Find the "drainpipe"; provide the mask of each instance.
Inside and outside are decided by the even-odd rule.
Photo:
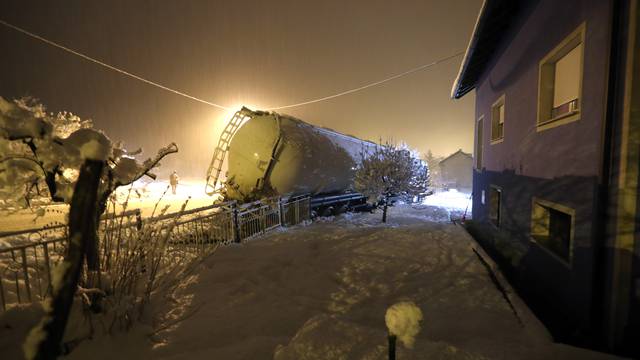
[[[616,143],[615,135],[620,131],[618,121],[623,115],[623,105],[621,101],[624,95],[625,43],[623,37],[625,33],[625,27],[629,25],[625,18],[629,13],[623,9],[622,0],[612,0],[611,10],[610,45],[610,50],[608,62],[608,77],[602,149],[601,183],[598,188],[597,222],[594,253],[592,301],[591,311],[592,317],[592,327],[599,339],[600,348],[604,350],[614,350],[617,342],[615,338],[616,329],[612,321],[614,315],[611,310],[616,306],[611,301],[611,295],[616,289],[613,274],[614,269],[612,265],[615,257],[615,246],[609,246],[611,241],[615,242],[616,224],[616,207],[615,201],[617,193],[612,187],[616,184],[617,175],[616,168],[616,157],[620,157],[615,150]]]

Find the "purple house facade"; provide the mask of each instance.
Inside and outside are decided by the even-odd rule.
[[[640,316],[639,168],[640,164],[640,59],[639,5],[637,0],[543,0],[537,1],[485,0],[452,93],[454,99],[476,89],[476,97],[473,187],[473,222],[469,229],[491,255],[500,263],[515,286],[559,341],[635,354],[639,352]]]

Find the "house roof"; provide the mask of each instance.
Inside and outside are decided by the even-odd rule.
[[[466,156],[470,158],[472,158],[472,156],[470,153],[466,153],[459,149],[459,150],[448,156],[439,162],[439,164],[441,164],[446,161],[450,159],[455,156],[460,155]]]
[[[479,14],[469,43],[451,92],[451,97],[455,99],[460,98],[475,88],[478,80],[503,38],[507,33],[507,29],[516,17],[519,11],[528,0],[485,0],[482,6]]]

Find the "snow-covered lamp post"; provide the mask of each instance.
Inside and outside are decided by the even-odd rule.
[[[395,360],[396,350],[396,339],[400,339],[404,346],[408,348],[412,348],[415,341],[415,336],[420,332],[420,323],[423,318],[421,310],[412,302],[399,302],[388,308],[385,315],[385,320],[388,330],[389,356],[389,360]]]

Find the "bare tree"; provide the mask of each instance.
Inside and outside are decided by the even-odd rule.
[[[429,173],[428,166],[418,158],[407,148],[400,148],[388,142],[375,148],[372,153],[363,153],[362,158],[355,175],[355,188],[375,202],[383,205],[383,222],[386,222],[389,201],[392,196],[406,195],[411,197],[426,192],[429,185]]]

